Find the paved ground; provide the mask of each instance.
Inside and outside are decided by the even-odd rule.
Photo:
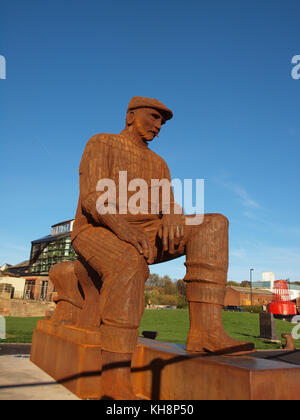
[[[274,350],[264,351],[262,351],[262,350],[252,354],[253,357],[271,360],[275,361],[284,362],[296,365],[300,365],[300,350],[298,349],[294,351],[277,350],[279,351]]]
[[[15,344],[11,343],[0,343],[0,356],[7,355],[30,355],[31,348],[31,344],[25,344],[19,343]]]
[[[0,400],[78,400],[78,398],[62,386],[58,384],[54,380],[29,361],[29,356],[19,356],[7,355],[5,356],[0,356]]]

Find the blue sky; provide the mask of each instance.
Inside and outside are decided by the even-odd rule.
[[[167,161],[173,178],[205,178],[205,211],[225,214],[230,219],[230,280],[241,281],[249,278],[249,269],[254,268],[254,280],[260,280],[262,271],[275,271],[277,277],[300,281],[299,165],[300,147],[300,81],[291,77],[293,56],[300,54],[299,31],[300,5],[298,1],[198,1],[136,1],[54,0],[50,2],[14,0],[0,0],[0,52],[7,60],[7,80],[0,80],[0,149],[1,155],[0,178],[1,195],[0,218],[0,263],[17,263],[29,257],[31,241],[49,233],[50,225],[74,217],[78,196],[78,167],[86,141],[95,133],[104,132],[119,133],[123,127],[127,104],[133,95],[154,97],[162,101],[174,111],[174,119],[164,126],[159,139],[151,148]],[[151,271],[177,278],[184,277],[184,258],[154,267]]]

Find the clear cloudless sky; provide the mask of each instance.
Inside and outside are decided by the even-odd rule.
[[[205,178],[205,211],[225,214],[230,219],[230,262],[229,279],[239,282],[249,278],[249,269],[254,268],[254,280],[260,280],[263,271],[274,271],[277,278],[288,278],[292,281],[300,281],[299,165],[300,157],[300,81],[292,78],[292,57],[300,54],[300,0],[254,0],[250,2],[239,0],[189,0],[185,1],[171,0],[114,0],[108,1],[84,0],[0,0],[0,54],[7,59],[7,80],[0,80],[0,200],[0,263],[14,264],[29,258],[31,241],[48,234],[52,224],[74,217],[78,198],[78,167],[86,143],[93,134],[101,132],[118,133],[123,129],[127,104],[133,95],[158,98],[173,110],[174,118],[163,127],[160,138],[150,147],[167,161],[173,178]],[[186,272],[182,258],[173,262],[151,267],[152,272],[180,279]]]

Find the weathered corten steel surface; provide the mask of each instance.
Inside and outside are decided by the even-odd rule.
[[[241,356],[213,356],[187,352],[180,346],[173,344],[144,339],[139,339],[139,344],[133,360],[133,381],[135,391],[147,398],[157,400],[270,400],[300,400],[300,366],[277,361],[254,358],[251,353]]]
[[[300,393],[300,366],[278,361],[266,360],[253,357],[251,353],[245,356],[213,356],[185,351],[182,347],[174,344],[139,338],[133,358],[131,377],[132,376],[133,391],[136,398],[156,400],[298,400]],[[100,399],[104,397],[101,385],[101,337],[91,331],[80,330],[70,326],[56,326],[46,321],[40,321],[36,330],[34,339],[38,344],[32,354],[32,361],[81,399]],[[110,372],[118,371],[122,362],[113,362],[107,366]]]
[[[220,214],[204,214],[200,225],[192,225],[190,216],[184,216],[181,208],[174,201],[169,170],[165,161],[149,149],[148,144],[154,140],[163,125],[174,116],[172,111],[155,98],[133,97],[128,106],[125,129],[119,134],[97,134],[90,139],[84,151],[79,170],[80,196],[72,236],[72,244],[79,257],[75,262],[58,264],[51,269],[49,275],[57,291],[55,312],[51,320],[53,327],[52,335],[57,337],[59,344],[53,346],[53,355],[51,361],[45,361],[47,371],[52,370],[60,353],[65,351],[59,335],[59,326],[70,326],[69,330],[78,335],[78,342],[86,346],[86,342],[82,340],[84,330],[93,331],[101,337],[102,385],[104,396],[120,399],[134,398],[130,377],[130,368],[133,354],[136,348],[139,327],[145,307],[144,286],[149,274],[149,265],[160,263],[185,255],[187,294],[189,304],[190,326],[187,342],[187,350],[194,352],[236,352],[254,349],[253,343],[241,343],[228,336],[222,325],[222,308],[224,303],[228,266],[228,219]],[[139,213],[131,212],[128,208],[136,190],[128,189],[125,203],[120,194],[116,194],[114,200],[114,212],[103,212],[99,210],[103,190],[97,188],[100,181],[109,179],[120,192],[124,173],[126,173],[126,187],[138,179],[145,181],[147,193],[153,186],[152,181],[169,181],[169,199],[159,192],[157,202],[153,203],[152,194],[148,194],[147,199],[140,199]],[[42,333],[40,328],[34,338],[32,359],[37,363]],[[80,355],[82,364],[88,350],[84,350]],[[119,367],[112,370],[107,368],[112,364]],[[75,357],[70,349],[70,355],[64,358]]]
[[[31,361],[67,388],[81,399],[99,399],[102,397],[101,390],[101,371],[102,367],[100,342],[101,344],[101,339],[99,331],[95,331],[77,328],[72,326],[59,326],[47,321],[38,321],[37,327],[34,332],[31,354]]]

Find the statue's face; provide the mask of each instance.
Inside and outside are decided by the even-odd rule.
[[[141,108],[134,111],[135,117],[135,124],[139,135],[143,140],[147,141],[151,141],[159,134],[161,127],[165,122],[162,114],[158,110],[151,108]]]

